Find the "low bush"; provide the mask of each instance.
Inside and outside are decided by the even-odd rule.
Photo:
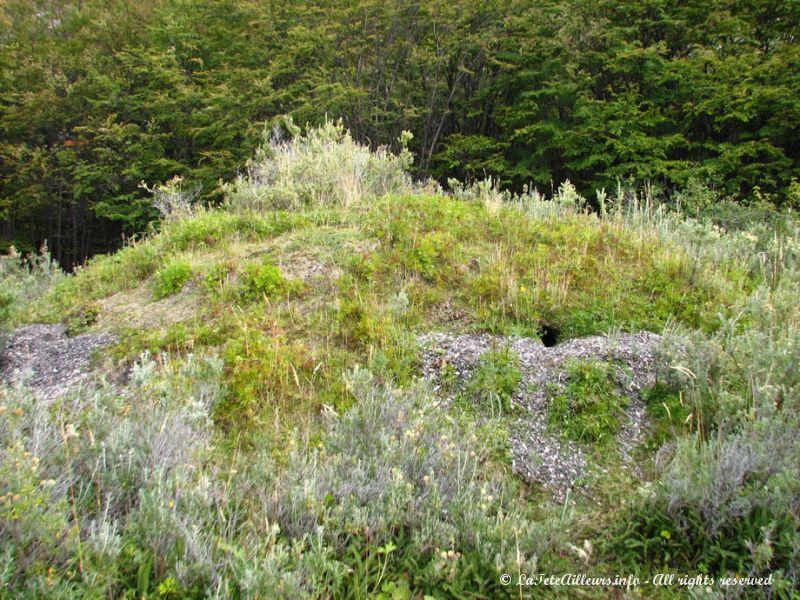
[[[757,244],[763,244],[762,263],[750,265],[758,285],[727,313],[720,313],[718,326],[713,333],[693,331],[677,325],[667,331],[664,349],[669,369],[658,388],[647,399],[661,401],[673,424],[679,413],[682,423],[667,436],[658,457],[656,480],[644,489],[642,497],[618,515],[619,529],[610,538],[610,553],[623,557],[630,566],[670,564],[692,572],[699,569],[715,575],[730,574],[765,576],[772,574],[776,582],[772,593],[777,597],[792,597],[800,581],[800,485],[800,444],[798,438],[800,399],[800,380],[796,366],[800,358],[800,315],[796,299],[800,284],[797,236],[784,237],[785,233],[763,241],[755,235],[723,234],[706,251],[711,255],[715,246],[729,256],[744,256]]]
[[[287,280],[277,266],[268,261],[258,263],[250,263],[246,265],[237,284],[237,298],[242,302],[253,302],[266,299],[273,299],[290,292],[299,289],[299,284]]]
[[[369,597],[383,590],[406,587],[417,594],[442,595],[478,594],[490,597],[506,597],[508,590],[498,582],[499,572],[527,572],[535,567],[537,558],[552,542],[553,526],[529,521],[511,482],[497,473],[488,472],[481,467],[489,450],[473,432],[460,430],[449,421],[425,388],[417,385],[403,391],[382,386],[364,369],[355,369],[348,377],[348,388],[357,401],[345,415],[333,417],[323,446],[316,450],[300,447],[292,453],[279,495],[263,495],[268,512],[275,513],[284,531],[294,536],[320,533],[340,558],[354,570],[342,582],[350,597]]]
[[[4,329],[20,320],[29,308],[32,303],[43,295],[62,278],[63,274],[55,261],[51,257],[45,245],[39,253],[24,257],[20,256],[12,246],[8,255],[0,255],[0,330]]]
[[[316,128],[309,128],[304,133],[288,119],[265,135],[265,141],[247,167],[247,174],[225,187],[228,207],[235,211],[291,210],[313,206],[355,206],[365,200],[377,198],[387,194],[411,190],[411,182],[407,172],[412,160],[411,154],[405,149],[411,135],[405,133],[399,141],[402,150],[397,156],[385,150],[372,152],[368,147],[355,142],[341,123],[327,122]]]
[[[192,267],[186,260],[173,260],[165,265],[154,274],[152,285],[154,299],[162,299],[180,292],[186,283],[192,275]]]
[[[173,515],[184,493],[198,483],[199,467],[207,459],[211,432],[209,414],[222,394],[220,361],[212,357],[191,357],[179,362],[162,359],[159,364],[145,354],[133,369],[130,386],[122,393],[106,382],[82,388],[78,396],[35,398],[23,385],[0,390],[0,538],[4,550],[0,572],[0,585],[9,596],[66,598],[91,594],[109,597],[126,590],[137,590],[140,597],[155,589],[151,584],[170,562],[191,559],[193,550],[179,519],[151,520],[147,510],[156,495],[159,510]]]
[[[464,391],[464,396],[467,401],[475,403],[483,410],[488,410],[493,416],[511,412],[514,407],[512,402],[515,395],[518,391],[522,376],[519,366],[519,356],[507,347],[502,349],[489,351],[482,356],[478,365],[471,376]]]
[[[531,519],[512,481],[483,467],[488,449],[475,434],[447,419],[426,388],[418,385],[402,391],[378,383],[367,371],[356,369],[346,380],[356,404],[343,416],[330,413],[322,436],[291,439],[285,463],[278,465],[267,448],[217,462],[212,451],[212,414],[224,395],[222,362],[212,356],[152,359],[145,354],[133,369],[130,386],[121,391],[106,383],[83,387],[76,397],[36,399],[22,387],[2,389],[0,409],[0,538],[4,547],[0,583],[14,597],[116,596],[134,592],[139,597],[374,597],[379,594],[480,595],[507,598],[509,590],[497,579],[500,572],[535,572],[539,557],[555,544],[560,521],[555,514],[547,525]]]
[[[621,368],[610,363],[596,361],[571,361],[566,368],[566,383],[563,390],[557,389],[552,393],[549,423],[578,442],[596,443],[608,441],[617,433],[620,427],[628,401],[624,394],[620,392],[619,380]]]

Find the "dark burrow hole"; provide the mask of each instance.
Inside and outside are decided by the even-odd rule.
[[[539,328],[541,341],[545,347],[552,347],[557,345],[561,334],[560,329],[547,323],[540,323]]]

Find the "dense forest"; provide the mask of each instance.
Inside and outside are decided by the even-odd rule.
[[[402,130],[412,131],[415,177],[470,180],[489,178],[516,191],[532,185],[547,193],[567,179],[591,199],[594,190],[626,181],[649,183],[658,194],[697,183],[743,203],[755,198],[780,205],[800,200],[796,178],[800,156],[800,1],[693,0],[677,3],[664,0],[422,1],[409,2],[302,0],[6,0],[0,4],[0,215],[3,243],[28,252],[47,241],[56,259],[66,268],[83,262],[87,256],[119,247],[123,239],[143,231],[156,216],[146,188],[180,175],[187,190],[197,190],[197,201],[217,204],[222,196],[220,183],[234,179],[275,117],[289,114],[301,125],[339,116],[356,139],[373,147],[394,146]]]

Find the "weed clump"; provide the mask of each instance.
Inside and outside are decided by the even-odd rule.
[[[237,297],[240,302],[248,303],[262,300],[275,298],[292,291],[296,291],[298,287],[295,283],[288,281],[283,275],[279,267],[270,262],[266,261],[261,263],[251,263],[247,265],[240,277],[237,287]]]
[[[144,354],[132,369],[130,385],[122,394],[106,382],[82,387],[74,397],[38,398],[23,386],[0,388],[0,542],[5,550],[0,585],[11,597],[41,596],[64,597],[98,594],[111,598],[123,590],[136,590],[137,596],[146,596],[155,590],[167,564],[182,560],[197,564],[192,548],[198,549],[197,531],[192,532],[186,503],[197,502],[198,469],[209,458],[212,408],[225,392],[221,382],[222,362],[212,356],[190,356],[179,362],[162,356],[159,363]]]
[[[773,594],[790,596],[797,589],[800,541],[798,515],[800,499],[800,440],[798,436],[800,399],[800,375],[797,371],[799,330],[797,295],[800,251],[796,232],[789,238],[777,235],[763,240],[748,232],[747,236],[719,233],[702,248],[703,256],[739,262],[758,244],[760,261],[746,266],[759,285],[736,303],[728,314],[721,313],[716,331],[704,333],[676,325],[667,332],[664,350],[671,368],[663,385],[647,395],[653,412],[665,416],[673,424],[678,416],[681,425],[660,451],[655,482],[642,488],[642,495],[616,518],[617,528],[609,538],[609,552],[629,565],[671,565],[687,570],[700,568],[712,573],[746,573],[752,576],[774,575]]]
[[[513,411],[513,398],[518,389],[522,376],[519,365],[519,356],[507,347],[502,349],[489,351],[482,356],[479,364],[473,373],[464,392],[465,398],[484,408],[488,408],[493,415]]]
[[[38,254],[33,254],[27,257],[22,257],[12,246],[8,255],[0,255],[0,330],[17,321],[28,308],[32,302],[44,294],[58,281],[62,278],[63,274],[58,265],[52,259],[45,245]]]
[[[192,275],[192,267],[186,260],[174,260],[160,269],[154,274],[152,284],[154,300],[162,299],[180,292],[186,283]]]
[[[266,500],[284,530],[294,537],[317,533],[341,556],[346,556],[354,571],[345,579],[346,589],[365,594],[409,583],[412,590],[429,595],[475,593],[489,597],[506,596],[496,574],[512,568],[531,568],[536,562],[534,555],[548,545],[550,527],[527,520],[525,507],[518,503],[512,482],[481,467],[488,450],[472,431],[459,430],[439,409],[428,390],[419,385],[401,390],[382,385],[364,368],[349,372],[346,385],[357,401],[346,414],[332,418],[322,448],[317,450],[299,449],[291,454],[279,497]]]
[[[571,361],[566,368],[567,379],[566,384],[562,391],[555,391],[552,396],[549,420],[551,426],[559,428],[565,435],[579,442],[594,443],[602,443],[613,437],[619,431],[628,401],[624,394],[619,391],[619,368],[609,362],[596,361]]]

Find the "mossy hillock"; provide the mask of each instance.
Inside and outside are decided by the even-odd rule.
[[[263,177],[243,177],[230,187],[224,207],[189,207],[113,255],[98,256],[69,276],[54,274],[45,257],[20,272],[7,268],[4,326],[50,322],[59,332],[111,341],[83,361],[80,385],[42,399],[24,385],[5,383],[0,394],[0,534],[8,551],[0,583],[19,597],[97,595],[176,598],[223,597],[516,597],[518,588],[504,585],[500,573],[637,573],[645,579],[667,567],[692,572],[774,574],[780,593],[796,591],[798,445],[797,296],[800,237],[790,213],[780,226],[728,232],[703,219],[691,219],[623,189],[595,213],[567,182],[546,198],[534,190],[516,196],[487,183],[444,190],[432,183],[412,182],[404,170],[408,157],[354,146],[341,127],[329,124],[297,142],[272,140],[260,157]],[[643,593],[679,598],[681,590],[646,588]],[[340,175],[368,163],[356,184]],[[608,590],[586,590],[587,596],[604,597]]]

